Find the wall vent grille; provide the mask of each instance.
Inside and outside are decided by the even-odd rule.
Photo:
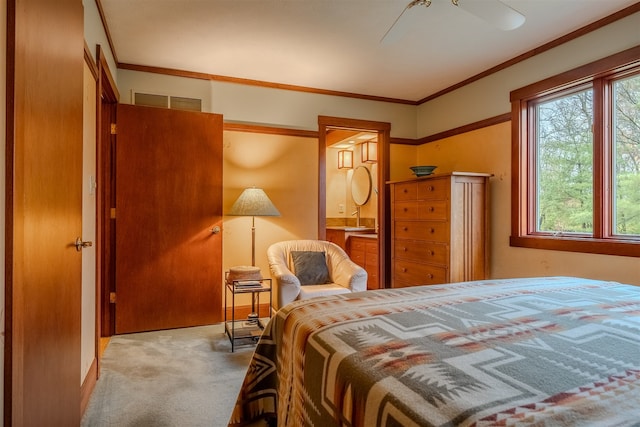
[[[133,92],[133,105],[167,108],[190,111],[202,112],[202,100],[200,99],[184,97]]]

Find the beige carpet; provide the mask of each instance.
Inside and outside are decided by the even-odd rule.
[[[81,424],[86,427],[119,426],[154,427],[193,426],[222,427],[227,425],[237,395],[254,349],[254,345],[236,345],[235,353],[231,353],[231,345],[223,330],[223,325],[208,326],[114,336],[105,351],[102,360],[101,376],[92,395]]]

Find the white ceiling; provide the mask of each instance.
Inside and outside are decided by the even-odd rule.
[[[182,70],[289,85],[414,101],[420,100],[635,3],[638,0],[502,0],[503,3],[525,15],[526,23],[513,31],[498,30],[485,21],[451,4],[451,0],[433,0],[429,8],[415,6],[406,12],[400,23],[407,30],[400,39],[388,44],[379,42],[410,0],[100,0],[118,61],[124,63]],[[481,2],[490,0],[459,0]]]

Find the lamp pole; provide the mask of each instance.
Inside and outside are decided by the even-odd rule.
[[[255,216],[252,216],[252,230],[251,228],[252,234],[252,266],[255,266]]]

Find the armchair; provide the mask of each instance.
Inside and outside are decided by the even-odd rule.
[[[343,249],[331,242],[316,240],[292,240],[275,243],[267,249],[267,253],[271,276],[273,283],[273,293],[274,309],[278,310],[285,305],[295,300],[328,295],[362,291],[366,290],[367,274],[364,269],[352,261]],[[309,278],[303,270],[308,270],[309,265],[305,265],[304,255],[310,255],[318,264],[323,257],[317,256],[318,252],[324,254],[327,275],[322,283],[309,283]],[[323,266],[316,265],[321,271]]]

